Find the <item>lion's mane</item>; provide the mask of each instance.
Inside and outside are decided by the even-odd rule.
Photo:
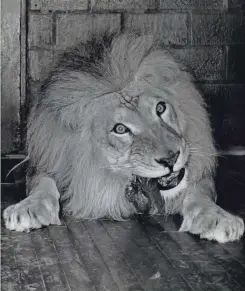
[[[127,217],[135,211],[133,206],[125,199],[124,191],[129,180],[110,170],[108,163],[99,153],[92,139],[91,121],[93,117],[100,109],[100,104],[105,94],[121,90],[131,83],[139,72],[151,86],[170,92],[181,130],[184,137],[191,147],[200,149],[200,156],[190,156],[188,164],[190,183],[196,183],[204,174],[212,175],[215,164],[214,149],[209,122],[202,97],[193,84],[191,78],[161,46],[154,37],[124,33],[124,34],[100,37],[96,36],[86,43],[80,44],[74,48],[64,53],[57,66],[50,74],[43,84],[39,93],[33,103],[28,122],[27,144],[30,161],[29,176],[44,173],[55,179],[58,188],[62,193],[62,199],[64,203],[64,209],[75,216],[87,219],[92,219],[109,216],[117,220]]]

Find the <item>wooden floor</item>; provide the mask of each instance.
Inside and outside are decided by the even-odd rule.
[[[93,222],[84,222],[65,217],[62,226],[52,226],[34,231],[28,234],[9,231],[2,227],[1,231],[2,247],[2,287],[2,291],[23,290],[33,291],[40,290],[62,291],[66,290],[83,291],[115,291],[127,290],[132,291],[170,290],[179,291],[190,290],[194,291],[205,290],[237,291],[245,289],[245,239],[235,243],[221,244],[206,241],[192,235],[177,232],[180,222],[179,217],[170,217],[166,220],[160,217],[140,217],[124,222],[115,222],[104,220]],[[229,210],[242,213],[245,208],[245,169],[245,159],[235,158],[222,160],[217,179],[221,183],[217,185],[218,191],[226,191],[219,199],[219,204]],[[23,198],[22,189],[11,183],[2,185],[2,208]],[[229,193],[235,184],[237,188],[235,192]]]

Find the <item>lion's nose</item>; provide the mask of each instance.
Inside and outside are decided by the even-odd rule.
[[[156,162],[164,166],[164,167],[168,167],[172,172],[173,167],[177,160],[179,156],[180,152],[181,151],[179,151],[175,153],[172,150],[167,158],[166,157],[158,159],[155,159]]]

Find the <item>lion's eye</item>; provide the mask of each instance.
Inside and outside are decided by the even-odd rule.
[[[162,101],[158,103],[156,107],[156,112],[159,117],[163,112],[164,114],[164,112],[166,109],[166,103]]]
[[[130,131],[129,130],[125,125],[124,125],[120,123],[119,123],[115,125],[112,131],[113,131],[118,134],[124,134]]]

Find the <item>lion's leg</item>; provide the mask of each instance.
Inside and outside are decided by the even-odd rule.
[[[244,232],[244,223],[242,219],[237,216],[231,214],[216,205],[214,201],[216,196],[212,180],[208,178],[202,180],[195,185],[191,186],[187,189],[187,193],[181,204],[180,214],[183,214],[183,221],[179,231],[187,231],[194,234],[199,234],[201,238],[218,241],[218,242],[223,243],[240,239]]]
[[[22,231],[28,231],[31,229],[35,229],[52,224],[61,224],[59,218],[59,201],[60,195],[54,180],[44,175],[39,175],[32,180],[33,184],[32,188],[28,197],[16,204],[10,206],[4,210],[3,215],[5,222],[6,228],[11,230]]]

